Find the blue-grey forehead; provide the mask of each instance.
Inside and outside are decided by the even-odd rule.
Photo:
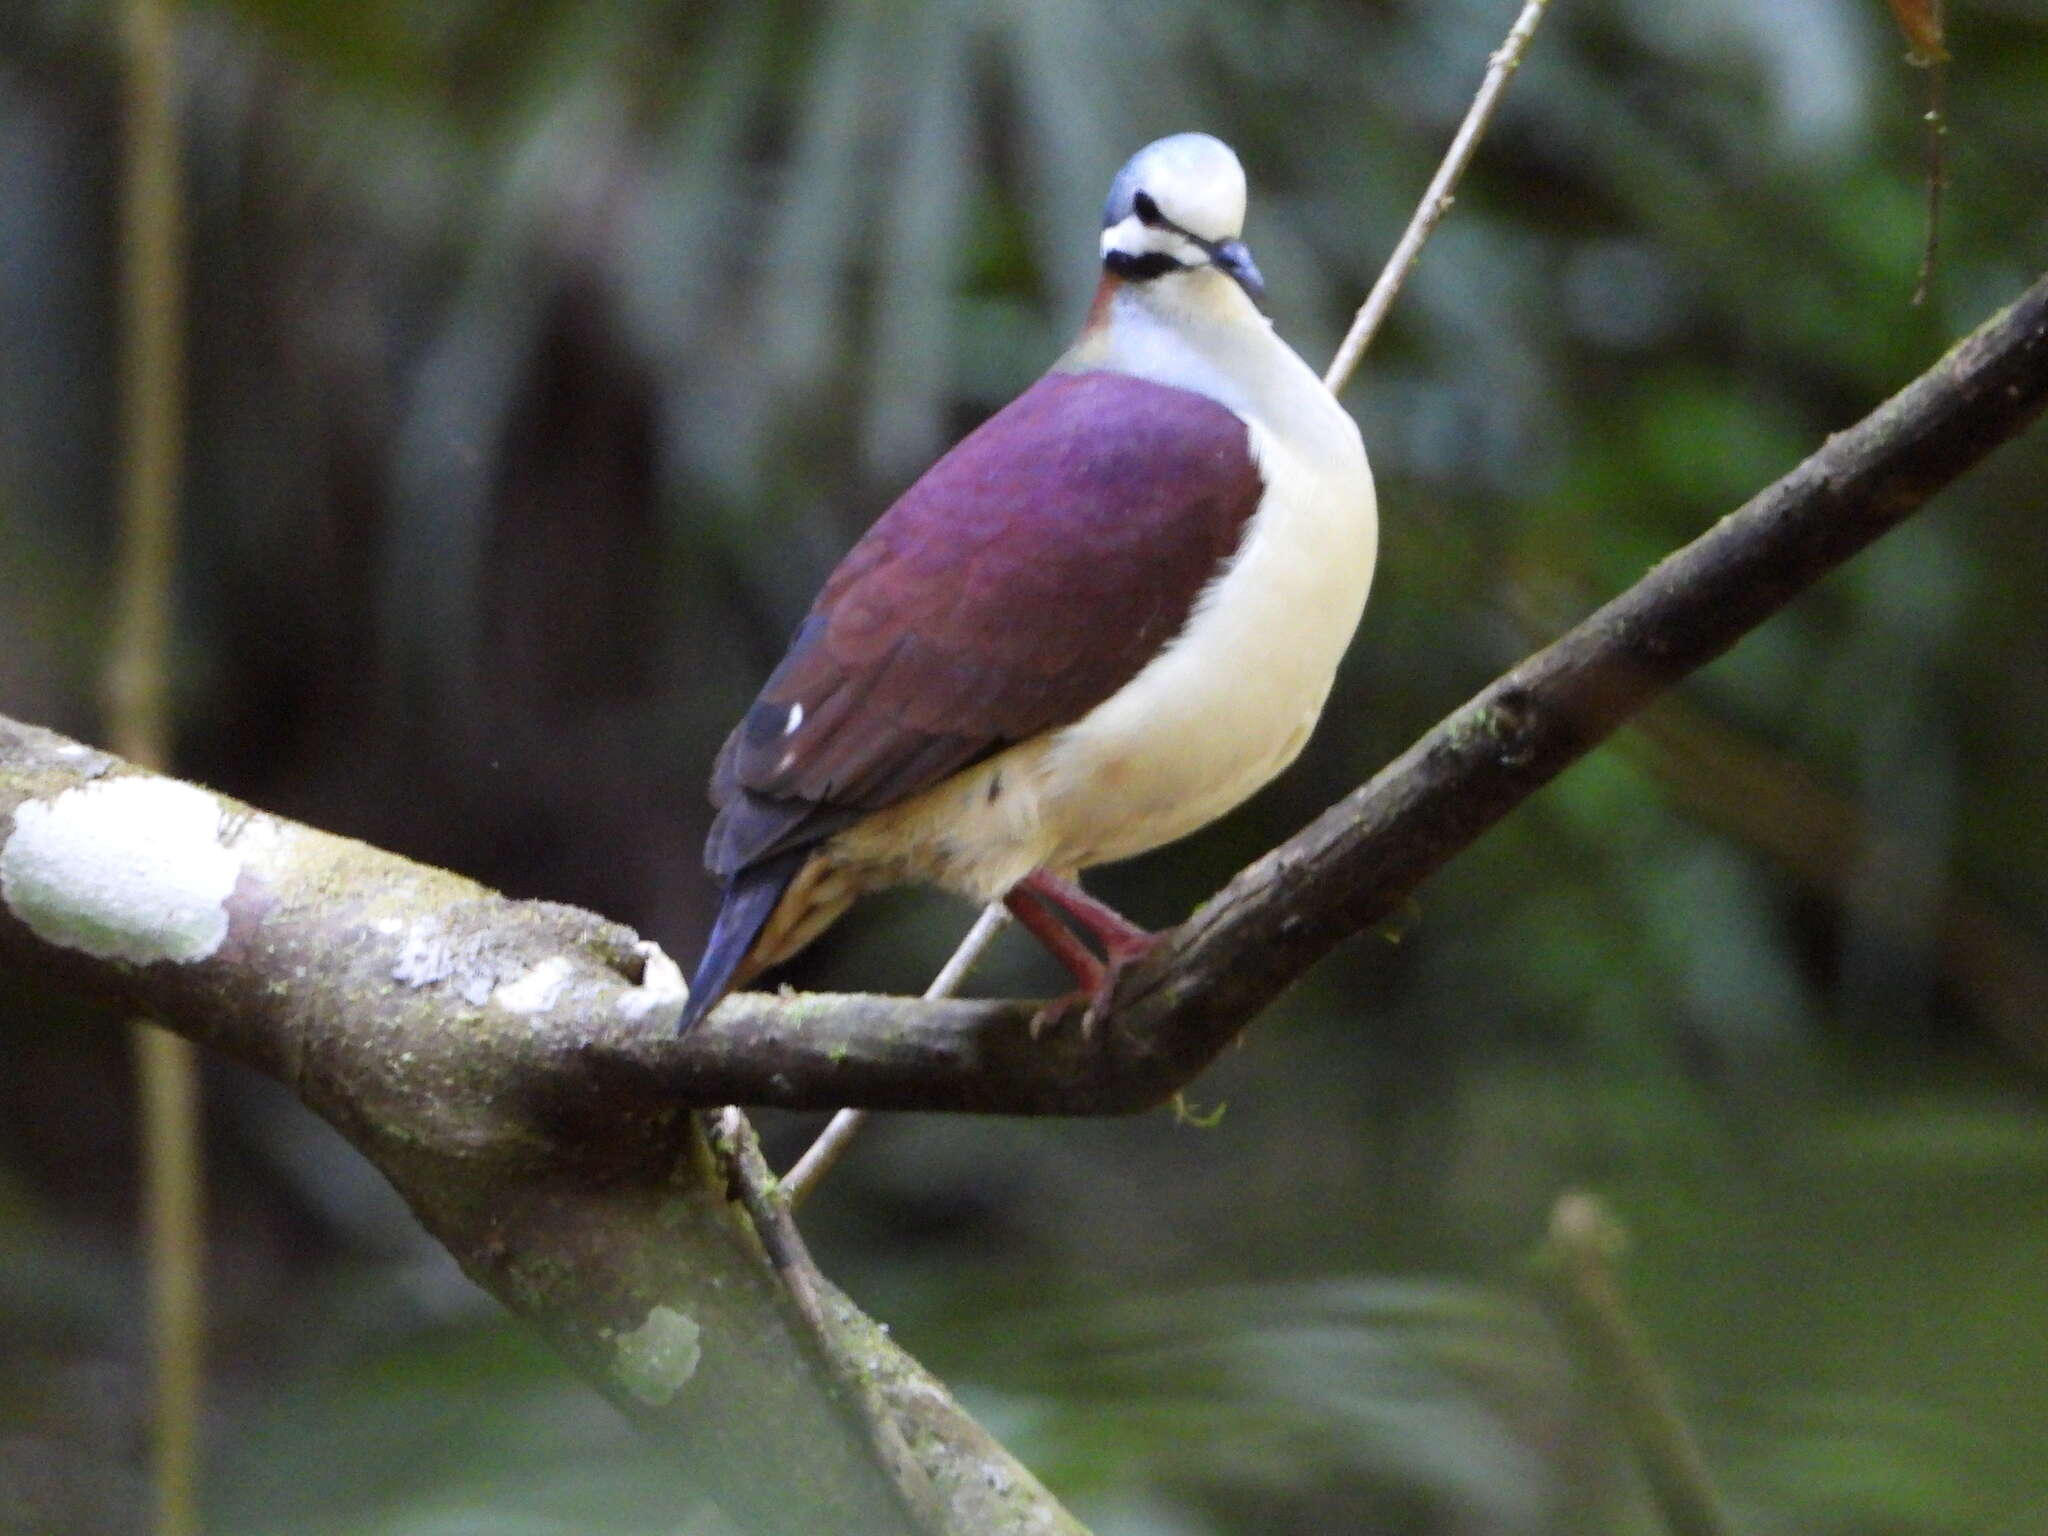
[[[1113,179],[1104,206],[1102,224],[1105,229],[1120,223],[1134,212],[1135,196],[1142,188],[1143,152],[1125,163]]]

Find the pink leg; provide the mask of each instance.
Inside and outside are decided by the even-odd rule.
[[[1091,994],[1102,986],[1106,969],[1080,942],[1036,893],[1026,889],[1027,881],[1013,888],[1004,899],[1013,916],[1071,973],[1081,988]]]
[[[1042,869],[1029,874],[1018,886],[1049,906],[1061,910],[1101,944],[1112,962],[1128,961],[1150,951],[1158,941],[1157,935],[1132,923],[1108,905],[1087,894],[1076,882],[1064,880]]]
[[[1075,977],[1080,990],[1049,1004],[1037,1023],[1056,1023],[1078,1007],[1083,1008],[1082,1028],[1085,1035],[1111,1001],[1117,977],[1124,965],[1150,951],[1158,942],[1157,936],[1132,924],[1107,905],[1087,895],[1078,885],[1039,869],[1021,880],[1004,899],[1011,912]],[[1106,965],[1096,959],[1055,914],[1065,914],[1102,945],[1109,959]]]

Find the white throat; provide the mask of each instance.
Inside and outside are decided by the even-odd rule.
[[[1356,425],[1315,374],[1274,331],[1270,322],[1230,276],[1201,266],[1141,283],[1118,283],[1100,317],[1054,367],[1059,371],[1115,371],[1195,392],[1215,400],[1334,473],[1357,474],[1364,458]]]

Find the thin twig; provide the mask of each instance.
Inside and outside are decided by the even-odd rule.
[[[174,32],[164,0],[129,0],[124,22],[125,143],[122,188],[122,521],[111,643],[104,674],[111,743],[121,755],[153,767],[164,768],[170,739],[168,662],[175,527],[183,427],[182,246],[175,94]]]
[[[845,1152],[868,1118],[869,1110],[841,1109],[784,1178],[781,1184],[791,1208],[799,1207]],[[922,995],[927,1001],[953,996],[989,945],[1008,923],[1008,910],[998,901],[985,907],[954,952]]]
[[[1515,72],[1551,0],[1528,0],[1500,47],[1491,55],[1487,71],[1460,127],[1413,217],[1353,322],[1323,378],[1331,393],[1341,393],[1385,318],[1427,239],[1452,203],[1453,194],[1493,116],[1506,85]]]
[[[1926,303],[1938,261],[1941,205],[1945,179],[1945,140],[1947,132],[1945,97],[1946,71],[1950,56],[1945,39],[1945,0],[1892,0],[1892,11],[1908,44],[1907,63],[1928,72],[1927,109],[1922,117],[1927,129],[1926,154],[1927,170],[1926,223],[1921,263],[1911,303],[1916,306]]]
[[[1928,105],[1924,119],[1927,130],[1927,177],[1925,238],[1921,262],[1911,303],[1917,307],[1927,302],[1936,273],[1939,253],[1942,204],[1947,174],[1945,153],[1948,128],[1945,99],[1946,93],[1947,58],[1945,52],[1928,60]]]
[[[1733,1530],[1696,1439],[1682,1413],[1669,1380],[1656,1361],[1646,1334],[1629,1309],[1615,1265],[1627,1241],[1619,1222],[1591,1195],[1569,1192],[1557,1201],[1540,1258],[1558,1314],[1572,1346],[1605,1395],[1613,1417],[1629,1440],[1666,1524],[1678,1536],[1732,1536]]]
[[[177,503],[183,427],[182,234],[178,162],[175,33],[168,0],[129,0],[123,19],[125,117],[122,193],[122,300],[123,519],[112,643],[104,672],[109,734],[118,752],[140,763],[164,769],[171,755],[169,655]],[[151,1473],[155,1536],[190,1536],[197,1532],[203,1354],[203,1201],[198,1069],[194,1046],[146,1021],[134,1031],[152,1384]]]
[[[746,1211],[768,1257],[814,1336],[822,1337],[826,1326],[818,1284],[820,1275],[791,1217],[785,1191],[778,1186],[766,1163],[750,1123],[737,1106],[703,1114],[704,1135],[726,1170],[729,1196],[738,1200]]]
[[[150,1474],[154,1510],[152,1536],[195,1536],[198,1531],[205,1363],[205,1207],[198,1047],[152,1021],[137,1018],[129,1029],[138,1097],[136,1112],[140,1144],[141,1230],[148,1295],[147,1327],[151,1377]]]

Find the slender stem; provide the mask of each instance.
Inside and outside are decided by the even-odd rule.
[[[179,204],[173,42],[169,13],[161,0],[129,0],[126,16],[126,155],[122,187],[122,429],[123,433],[122,534],[118,560],[113,637],[105,677],[111,744],[123,757],[153,767],[164,767],[169,745],[168,658],[176,509],[182,441],[182,222]]]
[[[1558,1200],[1541,1254],[1561,1323],[1575,1351],[1607,1399],[1611,1414],[1630,1442],[1666,1524],[1678,1536],[1732,1536],[1733,1528],[1716,1490],[1696,1438],[1682,1414],[1669,1379],[1656,1362],[1647,1335],[1628,1307],[1616,1266],[1627,1239],[1618,1221],[1591,1195],[1570,1192]]]
[[[1341,393],[1385,318],[1431,232],[1450,207],[1457,186],[1493,116],[1506,85],[1515,72],[1551,0],[1527,0],[1501,46],[1491,56],[1480,87],[1443,160],[1401,238],[1355,318],[1323,380],[1332,393]]]
[[[1948,128],[1945,98],[1946,94],[1947,58],[1945,52],[1928,57],[1928,104],[1924,118],[1927,134],[1925,239],[1920,267],[1911,301],[1916,306],[1926,303],[1938,263],[1943,193],[1947,175],[1945,150]],[[1937,29],[1940,24],[1940,5],[1934,7]]]
[[[785,1176],[783,1183],[792,1207],[800,1205],[815,1189],[818,1183],[836,1164],[865,1124],[871,1112],[863,1109],[845,1108],[836,1112],[823,1130]]]
[[[125,151],[122,185],[122,527],[113,640],[104,675],[110,737],[117,751],[137,762],[163,768],[171,756],[169,653],[183,418],[182,303],[183,228],[178,163],[175,32],[169,0],[127,0],[123,20]],[[156,1536],[191,1536],[198,1531],[199,1429],[203,1380],[203,1202],[198,1069],[194,1046],[147,1023],[136,1025],[135,1040],[153,1389],[151,1473]]]
[[[749,1122],[736,1105],[703,1114],[702,1123],[707,1141],[726,1167],[731,1194],[742,1203],[771,1263],[782,1278],[800,1315],[816,1337],[825,1334],[825,1323],[818,1287],[818,1270],[790,1216],[785,1187],[780,1193]]]
[[[195,1536],[199,1529],[200,1420],[204,1385],[204,1197],[197,1047],[151,1022],[137,1021],[132,1032],[142,1142],[142,1223],[148,1278],[150,1351],[152,1359],[151,1473],[155,1536]]]
[[[869,1111],[858,1109],[841,1109],[781,1182],[791,1209],[799,1206],[846,1151],[866,1121]],[[953,953],[923,994],[928,1001],[953,996],[990,944],[1006,925],[1010,915],[1002,903],[996,902],[985,907]]]

